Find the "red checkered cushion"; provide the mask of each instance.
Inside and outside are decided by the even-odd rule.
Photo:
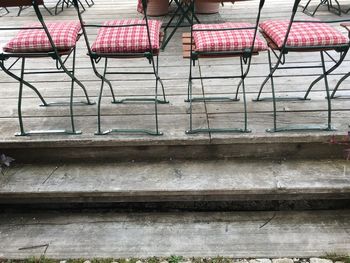
[[[121,25],[144,24],[140,26],[116,27],[103,27],[99,30],[98,35],[95,41],[92,46],[92,51],[98,53],[140,53],[149,51],[150,47],[148,38],[147,29],[145,20],[133,19],[128,20],[121,20],[109,21],[104,23],[105,26],[112,25]],[[156,20],[148,20],[151,42],[153,51],[158,51],[160,46],[159,39],[160,34],[161,22]]]
[[[292,26],[287,42],[287,46],[295,47],[318,46],[326,46],[346,44],[349,42],[348,38],[341,33],[341,32],[327,24],[321,22],[319,23],[295,22]],[[286,20],[278,21],[280,20],[268,20],[260,23],[260,27],[275,44],[280,48],[282,47],[285,37],[288,26],[290,22]]]
[[[12,39],[7,43],[3,49],[6,52],[14,53],[31,52],[48,52],[53,50],[44,29],[23,29],[18,32],[17,36]],[[59,51],[66,51],[74,47],[77,41],[78,35],[81,29],[81,26],[79,22],[75,22],[55,22],[46,24],[54,43]],[[25,27],[41,27],[41,24],[37,23],[33,23]]]
[[[196,51],[242,51],[247,48],[250,48],[253,42],[254,33],[254,29],[243,29],[241,30],[212,31],[194,31],[193,34],[194,40]],[[193,26],[193,29],[220,29],[235,28],[254,27],[254,25],[247,23],[235,23],[227,22],[229,23],[217,24],[197,24]],[[266,50],[267,46],[265,42],[258,35],[255,40],[254,51],[259,51]]]

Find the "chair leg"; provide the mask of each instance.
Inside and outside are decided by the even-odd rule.
[[[3,63],[3,61],[0,61],[0,68],[7,74],[11,77],[18,81],[23,83],[26,86],[33,90],[37,95],[41,101],[43,103],[39,106],[47,106],[49,105],[45,100],[38,90],[31,84],[26,81],[22,78],[17,76],[7,69]]]
[[[189,110],[190,115],[189,126],[189,130],[186,130],[185,134],[192,134],[194,133],[193,126],[193,118],[192,114],[193,106],[192,89],[192,73],[193,59],[191,54],[190,57],[190,66],[188,82],[188,87],[187,100],[184,101],[190,103]]]
[[[72,134],[79,134],[83,133],[81,131],[77,131],[75,130],[74,117],[73,105],[74,103],[73,98],[74,100],[74,92],[75,80],[73,79],[71,80],[71,84],[70,101],[70,106],[69,104],[70,110],[71,126],[72,130],[69,132],[67,133]]]
[[[101,104],[103,92],[104,84],[105,81],[103,77],[101,80],[101,85],[98,99],[97,106],[97,133],[96,131],[95,135],[103,135],[107,133],[102,132],[101,125]],[[109,131],[108,132],[109,134]]]
[[[226,97],[205,97],[203,94],[203,98],[193,98],[192,91],[192,79],[203,79],[203,77],[192,77],[192,71],[193,59],[191,55],[190,60],[190,71],[188,85],[188,89],[187,102],[190,102],[190,106],[189,110],[190,116],[190,129],[186,131],[186,134],[207,133],[245,133],[252,132],[248,128],[248,117],[246,96],[245,87],[245,79],[250,67],[250,60],[248,66],[245,72],[244,71],[243,58],[240,56],[241,76],[230,76],[224,78],[241,78],[237,88],[236,94],[234,99]],[[206,102],[207,100],[216,101],[239,101],[237,93],[239,92],[240,85],[242,88],[244,109],[244,128],[201,128],[193,129],[193,102],[202,101]]]
[[[159,82],[161,85],[162,90],[163,100],[165,103],[169,103],[168,102],[166,99],[165,90],[164,85],[162,80],[159,76],[159,57],[157,54],[156,61],[156,70],[157,74],[158,78],[157,76]]]
[[[318,10],[322,5],[326,5],[326,3],[329,10],[329,4],[328,0],[321,0],[319,4],[316,7],[312,13],[310,13],[307,9],[307,8],[309,5],[311,1],[312,0],[309,0],[305,7],[303,9],[303,13],[308,14],[306,15],[314,16]]]
[[[331,125],[331,117],[332,119],[331,113],[332,115],[331,101],[329,89],[328,78],[328,74],[329,74],[326,69],[325,64],[324,55],[323,51],[320,51],[323,72],[326,92],[326,96],[328,107],[328,115],[327,128],[324,130],[330,130],[328,131],[334,130]]]
[[[53,14],[49,8],[44,4],[43,5],[44,9],[52,16],[53,16]]]
[[[158,84],[160,83],[162,87],[163,99],[162,103],[168,103],[168,101],[166,99],[165,93],[164,86],[158,74],[159,70],[159,57],[157,54],[156,58],[156,62],[154,61],[154,57],[151,58],[152,67],[153,69],[154,75],[156,79],[155,92],[155,102],[154,100],[155,106],[155,115],[156,127],[156,131],[155,133],[151,133],[151,135],[163,135],[163,133],[159,131],[158,116],[158,104],[160,100],[158,100]]]
[[[189,130],[186,130],[185,134],[193,134],[196,132],[193,129],[193,108],[192,91],[192,80],[189,80],[188,83],[188,97],[190,105],[189,106],[189,112],[190,116],[189,125]]]
[[[239,93],[240,87],[242,86],[243,80],[242,78],[237,86],[235,95],[234,99],[235,101],[239,101],[238,95]]]
[[[87,0],[85,0],[85,1],[88,6],[89,7],[93,6],[95,4],[93,0],[91,0],[90,4]]]
[[[345,58],[346,54],[347,54],[348,50],[345,50],[341,55],[339,59],[327,72],[328,75],[334,71],[334,70],[338,68]],[[324,78],[324,74],[322,74],[314,80],[310,85],[304,96],[304,99],[307,99],[312,89],[318,82]]]
[[[75,46],[73,51],[72,66],[72,81],[73,81],[80,86],[83,91],[86,99],[86,102],[81,102],[87,105],[93,105],[97,103],[90,101],[87,90],[86,89],[84,85],[75,77],[76,61],[76,48]],[[63,68],[64,70],[66,69],[64,68]]]
[[[318,77],[316,82],[312,82],[315,83],[322,79],[324,79],[325,88],[326,92],[326,96],[328,107],[328,112],[327,110],[328,115],[327,124],[326,126],[322,125],[299,125],[289,126],[278,128],[277,129],[277,125],[276,116],[277,118],[275,102],[276,101],[274,93],[274,87],[273,90],[274,112],[274,128],[266,130],[270,132],[293,131],[331,131],[335,129],[331,125],[331,116],[332,112],[331,103],[331,98],[329,90],[328,77],[329,74],[338,67],[343,60],[347,52],[348,51],[344,52],[339,60],[333,67],[328,70],[326,70],[325,62],[324,57],[324,51],[320,51],[323,74],[319,77]],[[306,98],[309,93],[312,87],[310,87],[307,92],[305,96]],[[273,86],[273,78],[272,80],[272,88]]]
[[[59,6],[63,0],[59,0],[56,4],[55,9],[55,14],[56,16],[59,12],[58,11]]]
[[[243,64],[243,60],[241,56],[240,58],[241,76],[240,85],[239,83],[238,88],[241,84],[242,86],[243,99],[244,107],[244,130],[243,128],[242,132],[250,132],[252,131],[248,130],[248,120],[247,103],[246,99],[245,82],[246,75],[244,72]],[[236,94],[236,99],[237,97],[237,92]],[[238,90],[237,91],[238,93]]]
[[[159,132],[158,115],[158,81],[159,83],[158,79],[158,75],[156,71],[155,72],[156,79],[155,88],[155,98],[154,102],[155,110],[155,135],[161,135],[164,133],[160,132]]]
[[[15,134],[17,136],[24,136],[28,135],[24,130],[24,128],[22,116],[22,104],[23,86],[24,71],[25,63],[25,58],[22,58],[21,69],[20,82],[19,86],[18,105],[18,116],[19,120],[20,132]]]
[[[20,16],[23,10],[23,6],[21,6],[20,5],[19,10],[17,14],[17,16]]]
[[[1,10],[5,10],[5,14],[1,15],[0,16],[1,17],[5,15],[9,14],[9,10],[5,7],[4,8],[0,8],[0,12]]]
[[[270,73],[265,79],[261,85],[256,99],[253,99],[253,101],[261,101],[265,99],[261,98],[260,98],[264,87],[265,87],[266,84],[272,76],[272,67],[271,52],[272,51],[268,50],[268,57],[269,69]]]
[[[112,133],[143,133],[149,135],[163,135],[159,130],[158,117],[158,103],[169,103],[166,100],[163,83],[162,82],[158,75],[158,56],[157,59],[157,65],[155,62],[153,56],[150,60],[153,68],[153,72],[148,74],[154,74],[156,79],[155,93],[155,97],[153,99],[147,98],[139,98],[137,99],[133,98],[129,98],[118,100],[115,99],[114,93],[110,81],[106,77],[108,64],[108,60],[106,57],[105,62],[104,71],[103,75],[99,74],[96,68],[93,59],[92,62],[93,68],[95,73],[101,80],[101,87],[98,102],[98,129],[95,135],[106,135]],[[113,99],[112,103],[116,104],[120,104],[129,101],[151,101],[155,103],[155,131],[143,129],[111,129],[106,131],[102,131],[101,126],[101,104],[104,85],[105,81],[109,86],[112,93]],[[161,84],[163,92],[163,100],[158,100],[158,91],[159,83]],[[142,74],[141,72],[133,74]],[[110,73],[108,74],[114,74]],[[119,73],[114,73],[115,74]]]
[[[270,131],[274,132],[277,131],[277,112],[276,99],[275,92],[274,79],[273,75],[275,71],[278,68],[272,68],[270,64],[270,68],[271,90],[272,94],[273,112],[273,130],[269,129],[268,129],[265,131],[272,132]]]
[[[283,54],[280,54],[275,65],[273,67],[272,63],[271,52],[272,51],[268,50],[268,58],[270,74],[265,78],[260,88],[256,99],[252,100],[256,102],[263,101],[269,101],[273,100],[278,101],[293,101],[308,100],[307,98],[294,96],[295,97],[274,97],[276,98],[268,97],[264,97],[262,98],[261,96],[263,89],[269,80],[273,81],[272,78],[273,78],[273,74],[276,72],[280,65],[286,63],[284,62],[282,64],[282,60],[284,61]],[[298,67],[287,67],[284,69],[296,69],[300,67]]]
[[[347,96],[335,96],[336,93],[339,87],[343,81],[347,79],[350,75],[350,72],[349,72],[343,76],[338,82],[333,90],[331,95],[330,97],[331,99],[342,98],[350,98]]]
[[[177,30],[181,25],[186,18],[191,25],[193,23],[188,14],[191,10],[190,6],[188,7],[183,7],[181,3],[179,3],[179,0],[174,0],[176,3],[178,7],[175,12],[175,13],[167,24],[164,28],[165,35],[164,40],[162,44],[161,49],[164,50],[168,43],[171,39]],[[179,12],[180,16],[172,30],[169,36],[167,36],[166,31],[171,25],[171,23],[175,17],[178,12]],[[193,17],[198,23],[200,23],[198,19],[194,14]]]
[[[336,7],[333,6],[333,4],[332,0],[328,0],[328,5],[329,9],[328,7],[329,11],[330,11],[340,16],[341,16],[341,12],[342,14],[340,3],[339,4],[338,0],[334,0],[335,4],[336,2]]]
[[[58,65],[61,64],[61,65],[56,67],[59,69],[62,69],[65,74],[70,77],[71,81],[72,81],[80,87],[83,91],[86,101],[73,102],[73,104],[93,105],[97,104],[89,99],[88,93],[85,87],[81,82],[81,81],[77,79],[75,75],[76,63],[76,47],[75,47],[72,52],[73,52],[72,59],[72,68],[70,72],[64,65],[64,62],[60,62],[60,60],[57,60]],[[49,106],[65,106],[68,104],[65,102],[53,102],[49,104],[47,105]],[[70,103],[69,101],[68,106]]]
[[[309,0],[305,6],[303,8],[302,12],[306,12],[308,7],[312,0]]]

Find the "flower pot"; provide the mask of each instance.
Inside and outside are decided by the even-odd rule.
[[[160,16],[165,15],[168,13],[169,1],[167,0],[148,0],[147,13],[150,16]],[[138,11],[142,13],[143,13],[141,0],[139,0],[138,3]]]
[[[201,14],[214,14],[219,12],[220,3],[214,2],[214,3],[203,1],[199,1],[195,2],[195,12]]]

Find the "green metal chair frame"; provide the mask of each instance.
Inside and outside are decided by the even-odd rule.
[[[17,30],[44,29],[53,50],[49,52],[7,53],[5,52],[0,53],[0,68],[7,74],[19,82],[18,113],[20,132],[16,133],[16,136],[25,136],[35,134],[67,134],[72,135],[81,134],[81,131],[76,130],[74,122],[74,118],[73,105],[76,104],[73,100],[75,83],[76,84],[81,87],[84,93],[87,102],[78,102],[81,104],[91,105],[95,103],[90,101],[88,94],[84,86],[75,76],[75,67],[76,49],[75,47],[66,52],[62,52],[58,51],[43,18],[43,17],[38,6],[44,2],[41,0],[1,0],[0,7],[32,6],[34,9],[41,26],[39,27],[18,27],[14,28],[10,27],[0,28],[0,31],[5,30],[10,31]],[[41,101],[43,107],[52,106],[69,105],[70,109],[71,130],[43,130],[25,131],[22,116],[22,102],[23,86],[26,86],[34,91]],[[24,75],[35,74],[49,74],[52,73],[64,73],[71,79],[70,102],[68,103],[47,103],[36,87],[31,84],[24,79]],[[37,58],[47,58],[45,57],[55,60],[57,71],[35,71],[25,72],[25,65],[26,59]],[[20,76],[18,76],[10,71],[18,61],[21,61],[21,71]],[[65,65],[69,57],[72,57],[72,69],[69,70]],[[5,66],[5,62],[13,58],[16,60],[8,66]]]
[[[273,41],[266,36],[270,49],[268,52],[268,57],[270,73],[263,82],[258,93],[257,99],[253,100],[257,102],[262,101],[273,101],[273,128],[266,130],[269,132],[296,131],[331,131],[336,130],[332,126],[331,120],[332,116],[331,99],[330,91],[328,81],[328,75],[341,65],[350,47],[350,42],[345,45],[323,46],[313,46],[293,47],[287,46],[288,37],[293,23],[301,22],[308,23],[321,23],[317,20],[295,20],[295,16],[300,2],[300,0],[295,0],[293,7],[289,25],[287,30],[282,48],[277,48]],[[278,101],[309,100],[308,96],[314,86],[323,79],[324,81],[328,109],[327,110],[328,114],[327,123],[325,126],[321,125],[294,125],[282,127],[277,127],[277,113],[276,102]],[[322,74],[313,81],[303,97],[282,97],[276,98],[275,92],[274,77],[275,72],[280,69],[284,70],[295,69],[303,69],[318,68],[322,68]],[[317,65],[307,66],[282,66],[286,64],[286,55],[291,52],[320,52],[321,60],[321,66]],[[261,97],[262,91],[266,84],[270,80],[272,91],[272,97],[267,97],[265,98]],[[335,63],[328,70],[326,69],[325,60],[325,54]],[[341,55],[336,59],[329,54],[328,51],[334,51]],[[349,20],[339,20],[335,21],[321,21],[324,23],[336,23],[348,21]],[[271,52],[276,57],[277,61],[274,66],[272,63]],[[283,78],[283,75],[278,76]]]
[[[23,10],[28,8],[31,6],[19,6],[19,10],[17,14],[17,16],[20,16]],[[53,15],[53,14],[50,10],[44,3],[44,2],[41,4],[47,12],[51,15]]]
[[[8,14],[9,14],[9,10],[5,7],[3,8],[0,8],[0,11],[3,9],[5,10],[5,14],[0,16],[0,17],[5,15]]]
[[[265,0],[259,0],[259,6],[257,14],[255,26],[251,27],[238,28],[218,29],[207,29],[195,30],[191,25],[191,39],[190,62],[190,69],[188,83],[188,93],[186,102],[190,103],[189,111],[190,115],[189,129],[185,132],[188,134],[207,133],[207,132],[216,133],[248,133],[252,131],[248,129],[248,120],[245,81],[251,66],[252,56],[259,54],[254,51],[255,40],[258,32],[258,27],[263,6],[264,6]],[[223,101],[225,102],[230,101],[235,102],[240,100],[238,96],[240,88],[242,88],[243,101],[244,105],[244,128],[209,128],[205,129],[201,128],[193,128],[193,102],[214,101],[218,102]],[[242,51],[232,51],[210,52],[201,52],[193,50],[194,43],[193,42],[193,32],[198,31],[223,31],[247,30],[249,29],[254,30],[254,40],[251,47]],[[204,77],[200,76],[196,77],[193,76],[192,67],[194,67],[196,62],[201,56],[210,57],[210,56],[217,57],[239,57],[240,61],[240,74],[236,75],[222,76],[208,76]],[[192,84],[193,80],[202,80],[205,79],[240,79],[236,92],[233,97],[193,97],[192,92]],[[195,0],[191,2],[192,13],[194,13],[194,6]],[[192,26],[194,21],[192,15]]]
[[[196,21],[195,22],[200,23],[199,19],[191,9],[191,6],[186,1],[178,0],[173,0],[177,7],[175,11],[168,22],[164,27],[164,41],[163,41],[161,49],[164,50],[167,45],[176,32],[179,27],[181,27],[184,22],[184,20],[187,20],[189,24],[185,26],[192,25],[193,23],[190,16],[190,13]],[[167,32],[169,28],[173,28],[169,35]],[[176,17],[178,17],[178,18],[174,26],[173,22]]]
[[[309,5],[312,1],[313,0],[308,0],[308,1],[305,6],[300,6],[304,9],[302,11],[306,14],[311,15],[309,16],[314,16],[320,7],[324,5],[327,5],[328,11],[332,12],[340,16],[342,12],[342,10],[338,0],[334,0],[335,4],[336,2],[336,7],[334,7],[332,0],[320,0],[320,2],[312,12],[311,13],[308,9]]]
[[[96,76],[101,80],[101,84],[98,101],[97,120],[98,118],[96,135],[106,135],[112,133],[139,133],[157,136],[164,134],[159,130],[158,117],[158,104],[164,104],[169,103],[166,99],[164,87],[163,83],[158,74],[159,66],[159,54],[154,54],[152,47],[148,23],[147,10],[147,0],[142,0],[144,15],[144,19],[145,23],[140,24],[107,26],[94,24],[89,24],[85,23],[80,12],[78,0],[72,0],[76,9],[81,24],[87,48],[93,70]],[[125,129],[115,128],[104,131],[102,131],[101,124],[101,103],[104,84],[108,85],[110,89],[112,97],[112,104],[118,104],[130,102],[154,102],[155,112],[155,130],[139,129]],[[144,26],[147,28],[148,40],[150,47],[149,51],[140,53],[97,53],[92,51],[86,29],[89,28],[96,28],[107,27],[111,28],[122,27],[129,27],[131,26]],[[117,100],[113,90],[111,81],[107,79],[106,75],[114,75],[126,74],[147,75],[155,75],[155,95],[154,99],[148,98],[128,98]],[[107,71],[108,65],[108,59],[124,59],[127,58],[146,58],[152,66],[153,72],[111,72]],[[103,58],[105,60],[103,73],[100,73],[97,69],[96,64],[100,62]],[[159,84],[161,85],[163,100],[158,99],[158,92]]]
[[[56,5],[55,8],[55,16],[63,11],[65,4],[67,8],[70,6],[74,5],[73,1],[71,0],[59,0]],[[85,0],[85,4],[86,3],[88,7],[92,7],[95,3],[94,4],[94,0],[90,0],[90,4],[88,0]],[[83,10],[82,12],[86,11],[86,9],[81,1],[82,0],[78,0],[78,4],[80,5]],[[58,9],[61,4],[61,9],[59,12]]]
[[[344,81],[348,78],[350,77],[350,72],[348,72],[339,80],[333,90],[332,89],[331,99],[349,99],[350,97],[350,96],[346,95],[339,95],[337,96],[335,95],[338,90],[338,89],[343,82]],[[350,33],[350,24],[342,24],[342,26],[346,28],[349,33]]]

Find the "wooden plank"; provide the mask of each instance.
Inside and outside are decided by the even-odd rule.
[[[203,201],[262,200],[270,200],[337,199],[345,199],[350,197],[350,180],[346,174],[350,168],[350,164],[345,160],[292,161],[288,160],[277,163],[270,160],[223,160],[219,161],[181,161],[149,162],[91,163],[27,165],[22,165],[9,170],[7,176],[0,178],[0,203],[37,202],[99,202],[103,201],[114,202],[125,202],[194,201],[199,200]]]
[[[326,250],[339,254],[348,254],[350,250],[350,227],[349,223],[350,214],[349,210],[335,210],[333,211],[288,211],[266,212],[186,213],[123,213],[111,211],[100,213],[83,212],[77,213],[72,212],[20,213],[1,214],[0,229],[3,241],[0,245],[0,249],[4,258],[23,259],[33,256],[40,256],[46,251],[45,256],[49,258],[124,258],[139,257],[143,258],[156,256],[165,257],[175,254],[187,257],[210,257],[223,256],[237,258],[277,258],[282,257],[299,258],[307,258],[317,256],[323,257]],[[43,247],[34,249],[19,249],[44,244],[49,244],[47,248]]]
[[[83,147],[87,145],[91,147],[123,146],[192,145],[218,144],[261,142],[277,143],[273,146],[277,153],[283,143],[318,143],[326,141],[330,133],[295,133],[272,135],[264,131],[272,122],[272,106],[270,102],[254,103],[249,100],[256,97],[259,86],[268,72],[267,57],[266,51],[254,58],[250,72],[246,81],[248,102],[249,122],[253,129],[252,135],[238,135],[234,134],[218,135],[207,134],[195,136],[184,135],[184,131],[188,128],[189,118],[188,114],[189,104],[184,102],[187,92],[187,82],[189,71],[188,59],[182,59],[182,34],[188,32],[189,28],[180,28],[165,50],[160,55],[160,75],[164,81],[165,87],[170,100],[170,105],[159,105],[161,124],[161,128],[166,134],[161,138],[151,138],[147,136],[115,135],[101,138],[93,135],[96,125],[96,106],[88,107],[75,107],[77,126],[83,130],[84,134],[75,138],[56,135],[46,136],[36,136],[29,138],[17,138],[12,135],[18,130],[17,105],[18,83],[0,71],[0,102],[3,107],[0,114],[1,138],[0,149],[22,147],[46,147],[55,146],[70,147],[75,146]],[[103,127],[130,127],[145,123],[145,127],[152,127],[153,122],[151,105],[109,105],[110,95],[106,88],[103,99]],[[37,107],[37,99],[31,90],[25,89],[24,109],[25,127],[29,128],[56,127],[69,127],[68,109],[54,107],[46,109]],[[323,122],[325,118],[324,84],[316,86],[311,95],[312,101],[297,103],[289,102],[277,104],[284,123],[295,121],[308,122],[312,114],[318,122]],[[195,127],[208,127],[217,124],[229,125],[236,120],[238,125],[242,116],[242,102],[222,105],[207,102],[194,104],[195,119]],[[117,18],[142,18],[136,11],[136,3],[128,0],[113,1],[101,0],[83,14],[86,23],[99,23]],[[200,20],[206,23],[230,21],[237,22],[254,22],[256,2],[249,1],[221,7],[220,14],[210,15],[199,15]],[[147,76],[130,76],[110,76],[117,96],[134,96],[143,95],[150,96],[154,91],[154,81]],[[302,95],[308,85],[320,72],[315,70],[297,70],[293,72],[280,71],[289,75],[285,78],[275,78],[277,95]],[[49,76],[29,76],[25,77],[38,87],[48,101],[67,100],[69,93],[69,79],[61,75]],[[95,101],[100,87],[100,82],[93,73],[83,39],[77,45],[77,76],[87,87],[89,93]],[[210,74],[225,75],[240,71],[238,59],[222,58],[202,59],[194,69],[194,74],[206,76]],[[195,96],[208,95],[226,95],[232,93],[235,83],[228,80],[204,80],[203,83],[194,80],[194,92]],[[272,19],[289,19],[292,2],[277,0],[266,1],[261,20]],[[340,135],[345,134],[347,130],[349,105],[347,100],[332,101],[334,110],[334,124],[341,129],[333,134]],[[0,23],[12,26],[19,26],[36,20],[33,10],[25,9],[21,17],[16,17],[16,9],[12,9],[10,14],[0,18]],[[109,69],[126,71],[139,70],[144,71],[150,69],[145,59],[138,60],[112,60]],[[319,54],[291,54],[287,57],[294,66],[299,62],[304,66],[319,62]],[[42,59],[28,60],[28,68],[32,70],[54,69],[53,61]],[[58,16],[49,17],[44,9],[46,21],[67,21],[76,18],[75,10],[68,8]],[[342,66],[329,77],[331,90],[344,73],[350,71],[348,56]],[[0,44],[8,41],[16,32],[0,33]],[[333,19],[334,15],[321,8],[319,14],[321,18]],[[343,94],[349,94],[348,80],[340,88]],[[89,39],[93,41],[97,33],[96,28],[88,31]],[[267,96],[271,93],[268,84],[262,95]],[[76,89],[77,99],[82,99],[82,92]],[[166,22],[170,16],[154,18]],[[306,18],[305,14],[298,12],[298,18]],[[15,65],[14,72],[19,75],[19,66]],[[303,77],[300,73],[307,73],[308,77]],[[97,69],[102,71],[102,62]],[[345,34],[347,29],[339,27]],[[176,7],[171,5],[170,12]],[[195,156],[204,156],[196,152]],[[327,65],[331,65],[329,57]],[[221,156],[219,152],[213,155]],[[295,116],[290,119],[287,115]],[[236,152],[230,156],[240,154]]]

